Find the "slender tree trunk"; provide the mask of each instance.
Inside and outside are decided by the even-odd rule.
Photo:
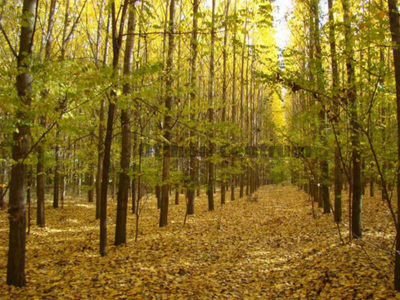
[[[167,226],[168,222],[169,190],[170,186],[168,182],[170,174],[171,148],[170,144],[171,139],[172,121],[172,105],[174,100],[173,81],[173,77],[172,70],[173,72],[174,32],[175,0],[171,0],[170,2],[168,34],[168,48],[166,68],[166,75],[167,73],[166,84],[165,107],[166,110],[164,118],[164,137],[167,142],[164,144],[162,178],[163,182],[162,186],[160,214],[160,221],[159,226],[163,227]]]
[[[374,171],[370,172],[372,173],[370,176],[370,197],[374,197],[375,192],[375,188],[373,187],[375,187],[374,183],[375,185],[375,177],[373,173],[372,172]]]
[[[131,187],[132,191],[131,196],[131,204],[132,208],[131,209],[132,214],[135,214],[137,208],[136,203],[137,185],[136,178],[132,178],[131,183]]]
[[[107,256],[107,200],[109,177],[111,154],[112,135],[114,118],[115,117],[117,96],[115,89],[113,89],[110,94],[111,100],[109,104],[106,134],[104,146],[104,152],[103,169],[101,190],[100,213],[100,256]],[[122,44],[122,40],[125,17],[129,1],[125,0],[122,8],[120,14],[119,31],[117,27],[117,15],[115,2],[111,2],[112,20],[113,62],[114,76],[117,76],[120,52]]]
[[[335,23],[333,9],[333,0],[328,0],[329,14],[329,41],[331,53],[332,82],[332,94],[336,96],[337,101],[339,100],[337,96],[339,91],[339,78],[337,58],[336,52]],[[342,176],[343,178],[341,166],[340,152],[339,145],[335,143],[334,158],[334,206],[335,210],[334,215],[335,222],[341,222],[342,218]],[[339,118],[340,108],[337,102],[334,107],[334,123],[338,129],[339,122]]]
[[[36,176],[37,184],[37,218],[36,218],[38,226],[43,227],[45,226],[44,203],[45,205],[45,183],[44,154],[44,140],[38,144],[37,149],[38,158],[37,165],[37,178]],[[53,35],[54,17],[56,6],[56,0],[51,0],[50,4],[48,22],[46,41],[45,50],[45,61],[50,61],[51,57],[51,52],[53,40]],[[41,126],[45,129],[46,123],[46,116],[41,116],[39,120]],[[42,97],[47,98],[48,90],[45,90]]]
[[[111,145],[112,139],[112,131],[113,123],[115,112],[115,104],[110,102],[108,112],[107,128],[104,146],[103,172],[102,176],[100,210],[100,255],[104,257],[107,253],[107,199],[109,178],[110,164]],[[114,94],[111,96],[116,97]]]
[[[399,20],[398,5],[397,0],[388,0],[390,27],[392,39],[393,45],[394,43],[393,52],[394,68],[396,87],[396,93],[397,115],[397,142],[398,140],[397,159],[399,163],[400,159],[400,29]],[[400,292],[400,224],[400,209],[397,210],[396,239],[395,269],[395,289]],[[398,171],[396,176],[397,194],[397,207],[400,207],[400,174]]]
[[[140,141],[139,146],[139,156],[138,169],[138,173],[137,186],[138,184],[137,193],[136,210],[136,214],[137,220],[138,222],[139,216],[140,203],[142,196],[142,187],[141,183],[142,169],[142,154],[143,156],[142,149],[142,141]],[[141,136],[143,133],[143,128],[141,128]]]
[[[37,185],[36,189],[37,197],[37,205],[36,224],[41,227],[45,227],[45,184],[44,155],[44,144],[40,143],[37,150],[38,152],[37,173],[36,171],[37,177]],[[44,120],[41,121],[44,122]]]
[[[56,128],[56,143],[57,143],[55,147],[55,172],[54,181],[53,202],[53,208],[55,208],[55,209],[59,207],[60,185],[61,178],[60,169],[60,162],[59,164],[60,156],[59,135],[59,126],[57,123]]]
[[[246,123],[245,124],[245,128],[243,128],[243,132],[247,134],[248,158],[249,159],[247,164],[245,173],[243,175],[247,176],[246,177],[246,182],[242,184],[246,184],[246,196],[249,196],[250,192],[250,190],[251,170],[250,165],[252,161],[251,152],[251,142],[252,144],[251,137],[250,120],[249,111],[251,99],[252,88],[252,84],[249,80],[250,58],[250,48],[248,48],[246,62],[247,60],[246,73],[246,80],[245,78],[246,86],[246,101],[245,110],[246,114],[245,119]]]
[[[16,113],[17,124],[16,129],[13,133],[12,158],[16,163],[12,165],[11,176],[9,206],[9,220],[10,224],[9,239],[9,245],[7,269],[7,284],[20,287],[26,285],[25,273],[26,217],[25,207],[26,199],[26,185],[25,181],[26,167],[23,161],[28,154],[30,143],[30,131],[28,117],[31,101],[32,76],[29,72],[30,68],[36,17],[37,7],[37,0],[25,0],[23,3],[22,13],[25,18],[23,23],[21,23],[21,30],[19,48],[19,53],[17,59],[17,65],[20,72],[17,76],[16,81],[17,92],[19,97],[20,105]]]
[[[130,109],[122,109],[121,114],[122,139],[121,144],[121,159],[120,164],[121,170],[120,174],[117,204],[116,231],[115,229],[115,245],[126,244],[126,224],[128,208],[128,204],[130,180],[129,172],[130,168],[131,149],[130,114]],[[132,71],[134,40],[135,18],[135,11],[134,2],[131,2],[129,12],[127,34],[124,61],[124,68],[123,72],[125,76],[129,76]],[[129,83],[123,85],[123,94],[127,95],[131,94],[131,87]]]
[[[360,143],[359,132],[358,113],[358,109],[355,80],[355,71],[353,63],[354,62],[352,48],[352,40],[353,30],[351,26],[349,0],[342,0],[343,11],[344,15],[345,35],[345,52],[346,58],[347,80],[348,84],[347,89],[347,95],[349,103],[350,113],[351,136],[352,146],[352,164],[353,168],[352,181],[352,234],[353,238],[362,238],[361,213],[362,195],[361,172],[361,164]]]
[[[113,201],[115,198],[116,191],[117,187],[117,168],[115,159],[112,159],[111,166],[111,173],[112,177],[111,182],[111,197]],[[116,107],[115,113],[117,112],[117,108]]]
[[[210,68],[208,92],[208,116],[209,126],[213,126],[214,118],[214,108],[213,110],[214,102],[214,85],[215,69],[214,65],[215,45],[215,0],[212,0],[212,20],[211,35],[210,58]],[[209,140],[210,138],[209,147],[208,175],[208,187],[207,191],[208,197],[208,210],[213,212],[214,208],[214,189],[215,181],[214,172],[215,164],[213,161],[214,150],[215,146],[213,140],[212,128],[210,127],[210,133]]]
[[[6,156],[6,151],[4,147],[2,145],[2,157],[1,155],[2,160],[0,163],[0,209],[5,209],[6,207],[5,195],[7,171]]]
[[[33,173],[33,169],[32,164],[29,168],[27,176],[27,193],[26,198],[27,196],[28,210],[28,226],[27,235],[31,234],[30,233],[31,225],[31,215],[32,197],[32,189]]]
[[[60,147],[59,143],[60,133],[59,125],[57,123],[56,128],[56,137],[55,158],[55,172],[54,187],[53,204],[53,208],[58,208],[59,204],[60,196],[63,197],[63,191],[60,190],[64,188],[64,186],[62,186],[64,181],[63,177],[61,173],[62,166],[60,164]],[[62,35],[60,61],[63,61],[65,58],[66,47],[67,41],[67,35],[68,25],[70,21],[69,12],[69,5],[70,1],[67,0],[65,10],[64,23]],[[64,105],[64,100],[59,100],[59,109],[63,109],[65,104]]]
[[[96,219],[100,219],[100,209],[101,189],[101,182],[103,166],[104,152],[104,133],[105,109],[105,101],[103,98],[100,105],[99,120],[98,143],[98,156],[97,163],[96,186]]]
[[[101,185],[103,173],[104,148],[105,114],[105,99],[101,99],[99,115],[98,141],[98,157],[97,162],[96,185],[96,216],[95,214],[96,219],[100,219],[101,188],[102,189]],[[107,23],[107,27],[105,41],[104,55],[103,60],[103,64],[106,65],[107,63],[109,43],[108,41],[108,37],[110,25],[110,14],[109,14]],[[98,36],[98,43],[100,39],[99,34]],[[100,30],[98,26],[98,34]]]
[[[228,20],[229,12],[230,0],[227,0],[225,9],[224,30],[223,58],[223,62],[222,95],[222,115],[221,119],[222,123],[226,123],[227,91],[227,65],[228,53],[227,49],[228,45]],[[221,206],[225,204],[226,202],[227,178],[226,170],[228,166],[227,156],[222,164],[221,177]]]
[[[131,186],[132,192],[131,197],[131,210],[132,214],[135,214],[137,211],[137,200],[136,202],[137,194],[137,177],[136,170],[137,166],[136,162],[134,162],[132,168],[134,174],[131,181]],[[135,133],[134,140],[132,150],[132,160],[134,161],[137,149],[137,136]]]
[[[240,86],[240,120],[239,125],[240,123],[240,128],[244,133],[244,124],[243,126],[244,118],[244,88],[245,80],[244,76],[245,66],[245,50],[246,46],[247,28],[247,24],[248,20],[246,15],[245,19],[244,31],[242,44],[241,61],[241,65]],[[239,177],[240,179],[240,183],[239,198],[242,198],[244,194],[244,171],[243,169]],[[247,6],[246,9],[246,13],[247,15],[248,10]],[[243,165],[244,162],[242,158],[241,163]],[[241,166],[243,168],[244,170],[244,166]]]
[[[60,187],[59,185],[60,195],[61,206],[62,210],[64,208],[64,204],[66,193],[67,174],[67,169],[65,165],[66,164],[60,166],[62,167],[62,168],[60,176]],[[65,162],[66,155],[66,151],[64,150],[62,156],[62,158]],[[65,140],[64,141],[65,143]]]
[[[236,104],[236,56],[237,23],[237,0],[235,0],[234,11],[234,20],[233,39],[232,44],[233,42],[233,50],[232,69],[233,67],[232,74],[232,108],[231,123],[234,125],[236,122],[236,113],[237,109]],[[236,177],[234,174],[231,179],[231,201],[235,201],[235,193]],[[233,153],[231,160],[231,165],[233,169],[235,166],[235,158]],[[232,145],[234,145],[235,141],[235,133],[232,133]]]
[[[94,174],[93,166],[91,166],[89,171],[88,178],[88,189],[89,187],[88,194],[88,202],[91,203],[93,202],[94,198]]]
[[[193,120],[196,118],[194,108],[196,104],[197,94],[196,86],[197,72],[197,56],[198,52],[197,49],[198,43],[197,39],[198,15],[198,9],[199,7],[198,0],[193,0],[193,18],[192,31],[191,50],[190,83],[192,91],[190,93],[190,107],[192,112],[190,116],[191,120]],[[197,156],[195,136],[195,132],[192,128],[190,131],[190,157],[189,168],[190,180],[188,186],[188,198],[187,215],[193,215],[195,211],[194,208],[195,195],[195,191],[197,180],[196,158]]]
[[[320,40],[319,17],[319,0],[312,0],[312,10],[314,17],[314,25],[313,23],[314,29],[313,31],[314,35],[313,40],[315,44],[315,65],[317,73],[317,87],[319,91],[323,91],[325,89],[323,76],[322,55]],[[320,162],[321,176],[320,199],[319,204],[322,204],[325,213],[330,213],[329,190],[329,167],[327,158],[327,153],[323,153]],[[319,102],[321,102],[321,107],[319,113],[319,135],[323,145],[327,149],[327,143],[325,129],[326,131],[326,123],[325,104],[319,98]]]

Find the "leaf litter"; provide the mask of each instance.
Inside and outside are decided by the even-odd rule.
[[[79,198],[66,200],[64,209],[53,210],[49,201],[46,208],[46,229],[32,225],[31,233],[27,238],[26,267],[27,286],[21,289],[5,285],[8,242],[8,224],[6,211],[0,214],[0,290],[0,298],[11,299],[279,299],[400,299],[400,294],[393,291],[393,244],[395,233],[385,206],[381,199],[364,197],[363,216],[364,240],[348,243],[348,227],[345,220],[339,227],[346,244],[340,241],[337,227],[331,214],[322,214],[315,204],[316,218],[312,217],[311,204],[306,194],[292,186],[267,186],[258,190],[258,202],[250,202],[242,199],[231,202],[213,212],[208,212],[206,195],[196,198],[196,215],[188,217],[187,224],[183,226],[185,203],[183,194],[179,205],[170,204],[169,226],[165,228],[158,228],[158,212],[155,199],[147,203],[140,220],[139,239],[135,242],[135,215],[128,215],[127,245],[113,247],[116,201],[109,200],[108,231],[108,254],[105,258],[98,255],[98,221],[94,220],[95,205]],[[343,219],[347,213],[344,201]]]

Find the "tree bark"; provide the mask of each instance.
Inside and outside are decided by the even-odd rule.
[[[110,94],[110,101],[108,110],[106,136],[104,146],[104,152],[103,169],[101,190],[100,213],[100,256],[107,256],[107,202],[111,153],[112,135],[114,118],[115,116],[117,96],[115,89],[113,89]],[[122,42],[123,31],[126,13],[129,1],[125,0],[120,14],[119,31],[117,25],[118,20],[115,1],[111,5],[112,15],[112,28],[113,64],[114,76],[117,76],[120,53]]]
[[[36,177],[37,183],[36,191],[37,197],[37,207],[36,220],[36,224],[41,227],[45,227],[45,181],[44,158],[44,145],[39,142],[37,152],[38,152],[37,173],[36,171],[37,179]],[[44,117],[42,117],[42,125],[44,125]]]
[[[98,147],[97,171],[96,178],[96,219],[100,219],[100,209],[101,189],[101,181],[103,169],[104,149],[104,133],[105,109],[105,100],[103,99],[101,100],[99,116]]]
[[[222,97],[222,114],[221,119],[222,123],[226,123],[226,118],[227,96],[227,62],[228,54],[227,50],[228,38],[228,20],[229,12],[230,0],[227,0],[225,9],[224,30],[223,56],[223,60]],[[226,170],[228,166],[227,160],[228,158],[226,156],[224,162],[222,163],[221,178],[221,206],[225,204],[226,202],[227,178]]]
[[[173,122],[171,114],[172,112],[172,105],[174,100],[173,81],[173,77],[172,73],[173,69],[174,35],[174,26],[175,4],[175,0],[171,0],[169,9],[168,42],[168,48],[166,68],[166,84],[165,107],[166,111],[164,117],[164,131],[163,136],[167,143],[164,143],[163,152],[162,185],[160,209],[160,218],[159,227],[167,227],[168,221],[169,192],[170,186],[168,182],[170,174],[171,148],[170,144],[171,140],[171,133]]]
[[[232,74],[232,101],[231,108],[232,112],[231,119],[231,123],[234,124],[236,123],[236,113],[237,109],[236,104],[236,46],[237,40],[236,42],[237,36],[237,0],[235,0],[234,11],[234,20],[233,39],[232,44],[233,42],[233,50],[232,69],[233,67]],[[235,201],[235,193],[236,177],[238,176],[233,175],[231,179],[231,201]],[[231,155],[231,167],[234,168],[235,166],[235,154]],[[232,145],[234,145],[235,141],[235,133],[232,133]]]
[[[53,200],[53,208],[55,208],[55,209],[59,207],[60,185],[61,178],[60,169],[60,162],[59,164],[60,156],[59,135],[59,126],[57,123],[56,128],[56,143],[57,143],[55,147],[55,172],[54,179]]]
[[[5,209],[7,205],[5,199],[6,182],[7,172],[6,155],[6,151],[4,147],[2,145],[2,154],[1,158],[2,160],[0,164],[0,209]]]
[[[351,133],[352,149],[352,165],[353,167],[352,178],[352,234],[353,238],[362,238],[361,213],[362,195],[361,172],[361,164],[360,143],[359,132],[358,113],[358,109],[355,80],[355,71],[353,63],[352,40],[352,29],[350,17],[350,9],[348,0],[342,0],[343,11],[344,15],[345,35],[345,51],[346,59],[347,81],[347,96],[349,103]]]
[[[130,113],[130,109],[122,109],[121,114],[122,139],[121,144],[121,159],[120,163],[121,171],[119,181],[119,186],[117,202],[117,211],[115,235],[115,245],[126,244],[126,225],[128,206],[130,179],[129,173],[130,167],[131,150]],[[125,50],[123,75],[129,76],[132,71],[134,39],[135,19],[135,11],[134,2],[131,2],[129,11],[127,35]],[[123,87],[123,94],[127,95],[131,94],[131,85],[127,82]]]
[[[333,0],[328,0],[329,18],[329,40],[331,55],[332,83],[332,87],[333,95],[338,99],[337,95],[339,91],[339,78],[337,58],[336,50],[335,27],[335,23],[333,9]],[[341,222],[342,218],[342,176],[343,178],[341,166],[340,152],[339,145],[335,143],[334,158],[334,209],[335,207],[334,218],[335,222]],[[334,105],[334,121],[335,125],[339,125],[339,115],[340,111],[339,102]]]
[[[215,145],[212,139],[214,138],[212,127],[214,120],[214,89],[215,65],[214,67],[215,43],[215,0],[212,0],[212,6],[211,35],[210,58],[210,72],[209,76],[208,97],[208,118],[210,129],[210,133],[209,138],[210,140],[208,145],[209,149],[208,174],[208,187],[207,191],[208,199],[208,210],[213,212],[214,208],[214,191],[215,179],[214,175],[215,169],[215,164],[213,160],[214,151]]]
[[[21,31],[19,45],[19,51],[17,59],[17,66],[20,72],[16,78],[16,86],[20,104],[20,108],[16,111],[17,129],[13,133],[12,158],[16,163],[12,166],[11,173],[9,208],[9,219],[10,223],[8,261],[7,266],[7,284],[19,287],[26,285],[25,274],[25,257],[26,235],[25,229],[26,225],[26,213],[25,208],[26,198],[26,182],[25,184],[26,167],[23,161],[28,154],[30,143],[30,131],[28,119],[28,113],[31,103],[32,75],[29,73],[30,69],[37,8],[37,0],[24,0],[23,5],[22,12],[25,21],[21,24]]]
[[[397,161],[400,162],[400,29],[399,20],[398,5],[397,0],[388,0],[389,16],[390,26],[392,41],[394,45],[392,52],[393,52],[394,68],[396,87],[397,120],[397,148]],[[400,291],[400,224],[400,208],[397,211],[397,216],[396,233],[397,231],[396,240],[395,265],[395,271],[394,269],[395,276],[394,281],[396,290]],[[400,174],[398,171],[396,176],[397,194],[397,207],[400,207]]]
[[[37,188],[36,192],[37,196],[37,225],[41,227],[45,226],[44,204],[45,202],[45,183],[44,154],[44,140],[38,144],[37,149],[38,160],[37,163],[37,175],[36,179],[37,183]],[[45,50],[45,61],[50,61],[51,57],[51,52],[53,40],[53,35],[54,17],[56,6],[56,0],[51,0],[50,4],[48,22]],[[41,126],[45,129],[46,123],[46,116],[41,116],[39,121]],[[46,98],[48,94],[48,90],[44,90],[43,97]]]
[[[197,95],[196,85],[197,73],[197,58],[198,50],[197,52],[198,43],[197,39],[198,17],[198,9],[199,7],[198,0],[193,0],[193,13],[192,36],[191,43],[190,80],[191,90],[190,95],[190,108],[192,112],[190,116],[191,120],[195,120],[196,117],[194,112],[194,108],[196,103]],[[188,196],[187,215],[193,215],[195,211],[195,191],[197,180],[197,168],[196,160],[197,156],[195,136],[195,132],[192,128],[190,131],[190,154],[189,171],[190,179],[188,185]]]
[[[105,119],[105,100],[101,99],[99,115],[98,141],[98,156],[97,163],[96,186],[96,213],[95,218],[100,220],[100,214],[101,192],[101,184],[103,173],[104,149],[104,137],[105,123],[104,125]],[[110,23],[110,14],[108,17],[105,44],[103,62],[104,66],[107,64],[108,52],[109,45],[108,38]],[[100,39],[98,35],[98,43]],[[98,32],[100,30],[98,26]]]
[[[94,176],[93,171],[94,173],[93,166],[91,166],[89,171],[88,178],[88,189],[89,187],[88,194],[88,202],[91,203],[93,202],[94,198]]]
[[[313,41],[315,45],[315,64],[317,75],[317,88],[319,91],[323,91],[325,87],[324,86],[323,70],[322,61],[322,53],[320,40],[319,17],[319,0],[313,0],[311,9],[314,16],[314,24],[310,25],[315,27],[313,31],[314,34]],[[330,213],[329,190],[329,167],[328,163],[326,150],[324,150],[320,159],[321,180],[320,192],[319,205],[322,205],[324,213]],[[325,149],[329,148],[327,144],[325,129],[326,131],[326,120],[325,105],[318,95],[317,98],[320,103],[321,107],[319,113],[319,136]]]

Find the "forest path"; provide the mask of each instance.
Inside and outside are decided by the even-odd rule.
[[[181,204],[170,206],[170,225],[166,228],[158,228],[158,212],[153,197],[146,203],[140,223],[140,234],[138,242],[134,242],[134,216],[130,215],[128,219],[128,246],[113,247],[115,212],[115,201],[110,201],[109,218],[109,252],[107,257],[101,258],[98,254],[98,223],[94,219],[94,205],[86,203],[83,199],[67,200],[64,210],[53,211],[49,202],[46,208],[47,226],[44,230],[33,225],[31,234],[27,240],[27,288],[19,289],[6,286],[5,279],[8,225],[6,212],[0,212],[0,280],[0,298],[9,299],[83,299],[250,299],[304,298],[335,299],[389,299],[396,296],[392,289],[392,267],[390,263],[390,245],[393,240],[393,231],[387,211],[380,199],[365,198],[364,203],[365,242],[342,246],[332,214],[323,215],[316,206],[316,220],[312,216],[311,204],[306,194],[291,186],[274,185],[261,188],[258,192],[260,202],[248,202],[243,199],[229,203],[213,212],[208,212],[205,194],[196,199],[196,215],[188,217],[186,226],[182,227],[185,208],[184,199],[181,194]],[[343,237],[347,239],[347,231],[344,224],[341,228]]]

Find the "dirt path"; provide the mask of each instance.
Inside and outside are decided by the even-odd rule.
[[[5,211],[0,216],[0,298],[59,299],[214,299],[222,298],[233,299],[283,299],[312,298],[327,299],[388,299],[396,296],[392,289],[392,268],[390,254],[393,231],[385,205],[378,199],[364,199],[364,214],[365,242],[342,245],[332,215],[323,215],[317,208],[317,219],[312,218],[311,206],[304,193],[291,186],[266,186],[259,191],[259,202],[253,203],[242,200],[228,203],[225,207],[214,212],[208,212],[205,195],[196,201],[197,215],[189,217],[186,227],[182,227],[185,206],[183,196],[180,205],[171,205],[170,226],[162,229],[158,228],[158,212],[153,199],[145,207],[141,221],[139,241],[134,243],[134,217],[129,215],[128,245],[116,248],[112,244],[114,235],[115,203],[110,203],[109,228],[109,252],[107,258],[98,257],[98,224],[93,219],[95,206],[80,200],[67,204],[63,211],[46,207],[47,228],[43,229],[33,226],[27,247],[27,287],[22,289],[9,288],[5,283],[8,224]],[[341,228],[343,236],[347,239],[347,230],[345,224]]]

